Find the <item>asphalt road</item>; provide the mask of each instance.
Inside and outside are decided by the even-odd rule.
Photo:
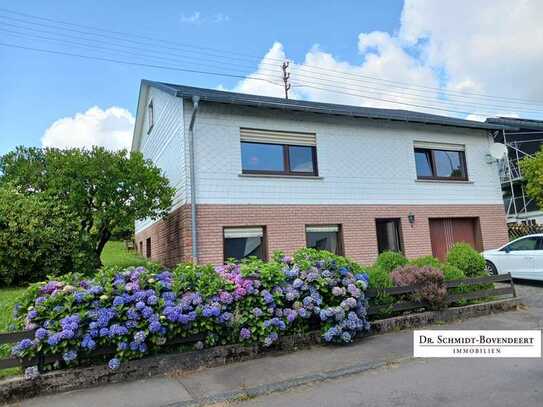
[[[238,403],[239,407],[260,406],[280,407],[289,406],[332,406],[336,407],[359,406],[395,406],[440,407],[455,406],[500,407],[504,406],[529,407],[543,406],[543,359],[414,359],[358,374],[309,386],[299,387],[283,393],[275,393]],[[539,321],[538,327],[543,327],[543,283],[533,283],[517,282],[517,294],[522,296],[529,307],[529,313]]]

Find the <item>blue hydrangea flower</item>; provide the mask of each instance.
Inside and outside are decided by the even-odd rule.
[[[35,333],[35,338],[40,341],[41,341],[48,337],[49,333],[48,330],[47,330],[43,328],[38,328]]]
[[[73,350],[68,350],[70,351],[66,351],[63,355],[63,360],[67,363],[69,363],[77,358],[77,352]]]
[[[125,304],[125,298],[121,296],[116,296],[113,300],[113,305],[116,306],[121,306]]]
[[[134,342],[138,343],[139,344],[144,342],[146,337],[146,335],[144,331],[139,331],[134,334]]]
[[[117,358],[112,358],[108,363],[108,367],[113,370],[115,370],[119,368],[120,366],[120,360]]]

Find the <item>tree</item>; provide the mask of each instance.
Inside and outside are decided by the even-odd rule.
[[[42,193],[37,193],[30,195],[25,195],[8,186],[0,187],[0,286],[16,285],[43,280],[49,275],[60,275],[76,270],[82,273],[86,273],[92,270],[93,266],[88,263],[86,242],[79,226],[79,220],[66,205],[47,197]]]
[[[520,161],[520,168],[526,183],[526,191],[529,196],[534,199],[539,207],[543,209],[543,146],[537,153],[532,156],[527,156]]]
[[[100,256],[105,245],[115,231],[129,229],[134,220],[148,218],[156,219],[165,215],[172,202],[174,191],[159,169],[137,152],[128,153],[124,150],[113,152],[100,147],[89,149],[75,149],[61,150],[53,148],[35,148],[19,147],[14,151],[9,153],[0,158],[0,185],[9,183],[22,193],[29,195],[40,193],[64,203],[79,220],[82,233],[92,245],[93,249],[94,262],[97,267],[101,266]]]

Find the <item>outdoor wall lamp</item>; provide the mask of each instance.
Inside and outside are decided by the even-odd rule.
[[[408,221],[411,226],[412,228],[415,222],[415,215],[411,212],[410,211],[408,215],[407,218],[408,216]]]

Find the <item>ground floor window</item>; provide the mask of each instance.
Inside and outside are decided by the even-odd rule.
[[[378,252],[381,253],[386,251],[403,252],[401,230],[401,224],[400,219],[376,219],[376,227],[378,247]]]
[[[234,227],[230,228],[224,228],[224,260],[232,259],[241,260],[241,259],[253,256],[265,260],[265,234],[264,227]]]
[[[143,254],[143,243],[141,240],[139,243],[139,252],[142,256]]]
[[[150,237],[146,239],[146,254],[145,254],[147,258],[150,258],[151,256],[151,239]]]
[[[309,248],[314,248],[320,250],[326,250],[338,255],[342,255],[343,254],[340,230],[340,225],[317,225],[313,226],[306,226],[306,246]]]

